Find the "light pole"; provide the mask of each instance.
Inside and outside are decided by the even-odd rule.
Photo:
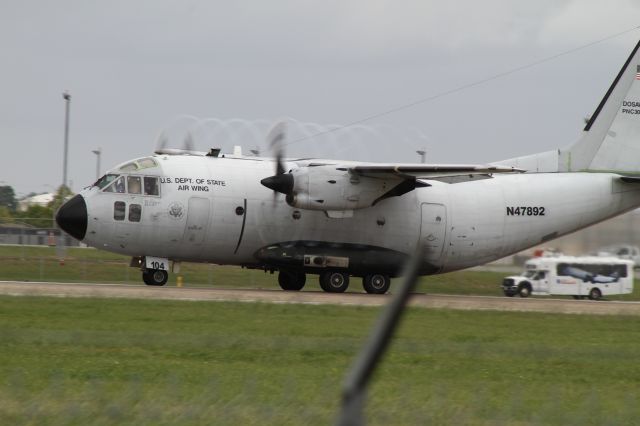
[[[62,95],[65,102],[65,116],[64,139],[64,147],[63,170],[63,181],[62,183],[64,187],[67,187],[67,170],[68,148],[69,124],[70,107],[71,97],[70,92],[66,91]]]
[[[426,162],[426,148],[422,148],[421,150],[418,150],[415,152],[421,156],[421,163],[425,164]]]
[[[100,147],[96,150],[92,150],[93,153],[96,154],[97,158],[96,171],[96,182],[100,177],[100,169],[101,153],[101,149]]]

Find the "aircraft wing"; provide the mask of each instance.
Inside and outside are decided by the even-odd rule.
[[[491,175],[497,173],[522,173],[526,170],[508,166],[492,165],[448,165],[416,164],[411,164],[407,165],[371,165],[353,166],[349,168],[349,172],[363,176],[377,178],[387,178],[392,177],[404,179],[412,179],[416,178],[427,179],[434,179],[454,177],[458,176]]]

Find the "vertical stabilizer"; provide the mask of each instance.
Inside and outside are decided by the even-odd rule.
[[[530,173],[545,172],[569,172],[590,171],[611,172],[623,174],[640,174],[640,41],[639,41],[587,123],[579,140],[568,148],[539,153],[500,161],[491,164],[509,165],[526,170]]]
[[[584,128],[581,138],[568,149],[560,151],[560,155],[558,167],[558,171],[601,171],[623,173],[640,173],[640,41],[634,49]]]

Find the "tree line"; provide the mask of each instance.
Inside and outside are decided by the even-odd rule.
[[[23,211],[18,210],[18,202],[13,187],[8,186],[0,186],[0,226],[27,226],[41,228],[49,228],[54,227],[53,219],[55,213],[58,209],[73,193],[67,186],[63,185],[59,186],[55,193],[53,200],[45,206],[37,205],[30,205]],[[38,194],[33,193],[24,198],[33,196]]]

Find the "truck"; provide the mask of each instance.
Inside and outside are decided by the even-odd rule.
[[[587,297],[592,300],[600,300],[603,296],[629,294],[633,291],[633,261],[614,257],[605,257],[587,256],[583,257],[563,256],[556,257],[539,257],[531,259],[525,262],[525,270],[522,275],[510,276],[503,279],[502,288],[505,296],[512,297],[516,295],[527,297],[531,295],[565,295],[580,299]]]

